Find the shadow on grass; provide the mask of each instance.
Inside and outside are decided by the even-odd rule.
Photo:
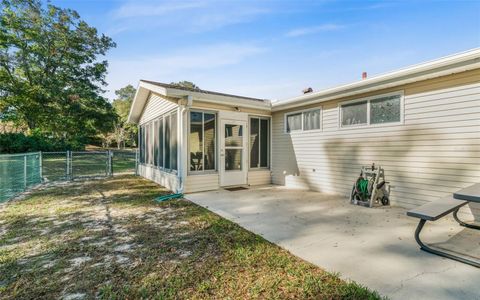
[[[282,249],[205,209],[183,199],[157,203],[152,199],[168,192],[154,183],[130,175],[97,181],[77,182],[67,187],[50,189],[36,193],[26,200],[10,204],[2,213],[6,218],[1,224],[4,233],[0,240],[0,277],[4,279],[0,283],[1,298],[10,299],[16,298],[31,299],[65,297],[75,295],[88,298],[121,299],[154,298],[168,299],[181,298],[197,299],[214,298],[228,298],[377,299],[378,295],[353,283],[346,283],[339,278],[297,258]]]

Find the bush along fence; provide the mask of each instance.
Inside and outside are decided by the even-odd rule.
[[[19,154],[10,154],[0,155],[0,202],[4,202],[18,194],[36,185],[47,182],[71,180],[82,178],[107,177],[119,174],[137,174],[138,151],[64,151],[62,152],[39,152]]]

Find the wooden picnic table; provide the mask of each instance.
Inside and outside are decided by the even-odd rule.
[[[480,203],[480,183],[477,183],[465,188],[458,191],[453,194],[453,198],[460,200],[461,200]]]

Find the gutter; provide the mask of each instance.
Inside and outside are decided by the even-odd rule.
[[[414,82],[438,77],[470,70],[480,68],[480,48],[478,48],[425,63],[406,68],[360,81],[336,87],[290,99],[283,101],[279,101],[272,103],[272,112],[283,110],[306,105],[318,103],[358,94],[387,88]]]

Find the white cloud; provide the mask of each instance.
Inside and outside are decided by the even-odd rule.
[[[117,9],[113,11],[112,15],[117,19],[127,18],[150,17],[159,16],[174,12],[193,9],[205,6],[207,3],[200,1],[196,1],[194,2],[176,2],[150,3],[128,2],[122,5]]]
[[[230,1],[210,0],[188,1],[167,1],[158,2],[128,1],[121,5],[110,13],[112,24],[108,31],[109,34],[113,35],[121,32],[157,28],[162,28],[166,30],[179,30],[185,32],[198,32],[207,31],[220,28],[234,24],[246,23],[252,21],[259,16],[270,12],[265,3],[250,1]]]
[[[110,59],[109,74],[107,80],[109,83],[107,97],[113,97],[113,91],[122,87],[128,84],[136,84],[141,79],[146,79],[170,82],[176,78],[182,78],[187,80],[195,73],[238,64],[246,59],[265,52],[267,49],[252,44],[242,43],[236,44],[226,43],[192,47],[187,50],[181,50],[174,53],[159,55],[138,57],[130,59]]]
[[[285,34],[287,37],[297,37],[312,34],[323,32],[337,31],[338,30],[345,28],[345,26],[344,25],[332,24],[323,24],[323,25],[293,29],[289,31]]]

